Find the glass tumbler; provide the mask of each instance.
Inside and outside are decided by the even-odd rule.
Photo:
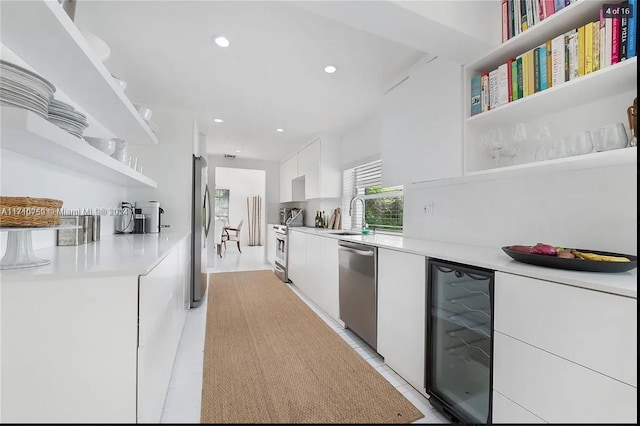
[[[565,137],[565,145],[567,152],[568,156],[584,155],[593,151],[594,147],[590,131],[583,131],[585,132],[575,133]]]
[[[595,146],[597,152],[623,148],[628,145],[629,140],[623,123],[615,123],[600,127],[596,133],[596,141]]]

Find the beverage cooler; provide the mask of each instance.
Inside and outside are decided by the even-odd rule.
[[[476,424],[491,423],[491,408],[493,333],[493,294],[494,272],[489,270],[437,260],[429,259],[428,268],[426,363],[426,389],[432,405],[454,421]]]

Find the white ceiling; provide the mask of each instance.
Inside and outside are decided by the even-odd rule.
[[[132,100],[152,105],[167,105],[196,111],[201,129],[207,135],[209,153],[220,154],[242,150],[238,157],[280,160],[306,144],[317,134],[343,129],[371,112],[391,80],[422,57],[424,53],[314,14],[296,6],[294,2],[258,1],[78,1],[74,22],[81,28],[91,31],[107,42],[112,54],[105,64],[112,73],[128,83],[126,92]],[[211,35],[224,34],[231,42],[230,48],[222,49],[211,43]],[[322,70],[330,63],[339,70],[330,76]],[[213,117],[224,118],[224,124],[214,124]],[[283,133],[274,132],[277,127],[285,129]]]

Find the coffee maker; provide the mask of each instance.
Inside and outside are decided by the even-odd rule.
[[[140,228],[139,233],[156,233],[160,232],[161,224],[161,216],[164,212],[158,201],[147,201],[141,202],[139,201],[135,203],[135,209],[136,215],[142,215],[138,217],[143,219],[144,226]]]
[[[120,207],[121,211],[119,215],[116,219],[115,226],[115,234],[129,234],[134,232],[134,214],[135,216],[134,208],[131,203],[125,201],[122,202]]]
[[[294,209],[290,208],[283,207],[281,208],[280,209],[279,220],[279,224],[282,225],[286,225],[288,220],[292,215],[292,210]]]

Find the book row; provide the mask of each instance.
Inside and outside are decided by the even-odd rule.
[[[517,35],[550,16],[556,12],[579,0],[502,0],[501,6],[502,20],[502,43]]]
[[[472,116],[583,76],[636,56],[637,48],[637,35],[636,0],[631,0],[628,5],[634,9],[630,17],[606,18],[602,10],[599,21],[591,22],[557,36],[515,58],[511,58],[493,70],[471,78],[471,111]]]

